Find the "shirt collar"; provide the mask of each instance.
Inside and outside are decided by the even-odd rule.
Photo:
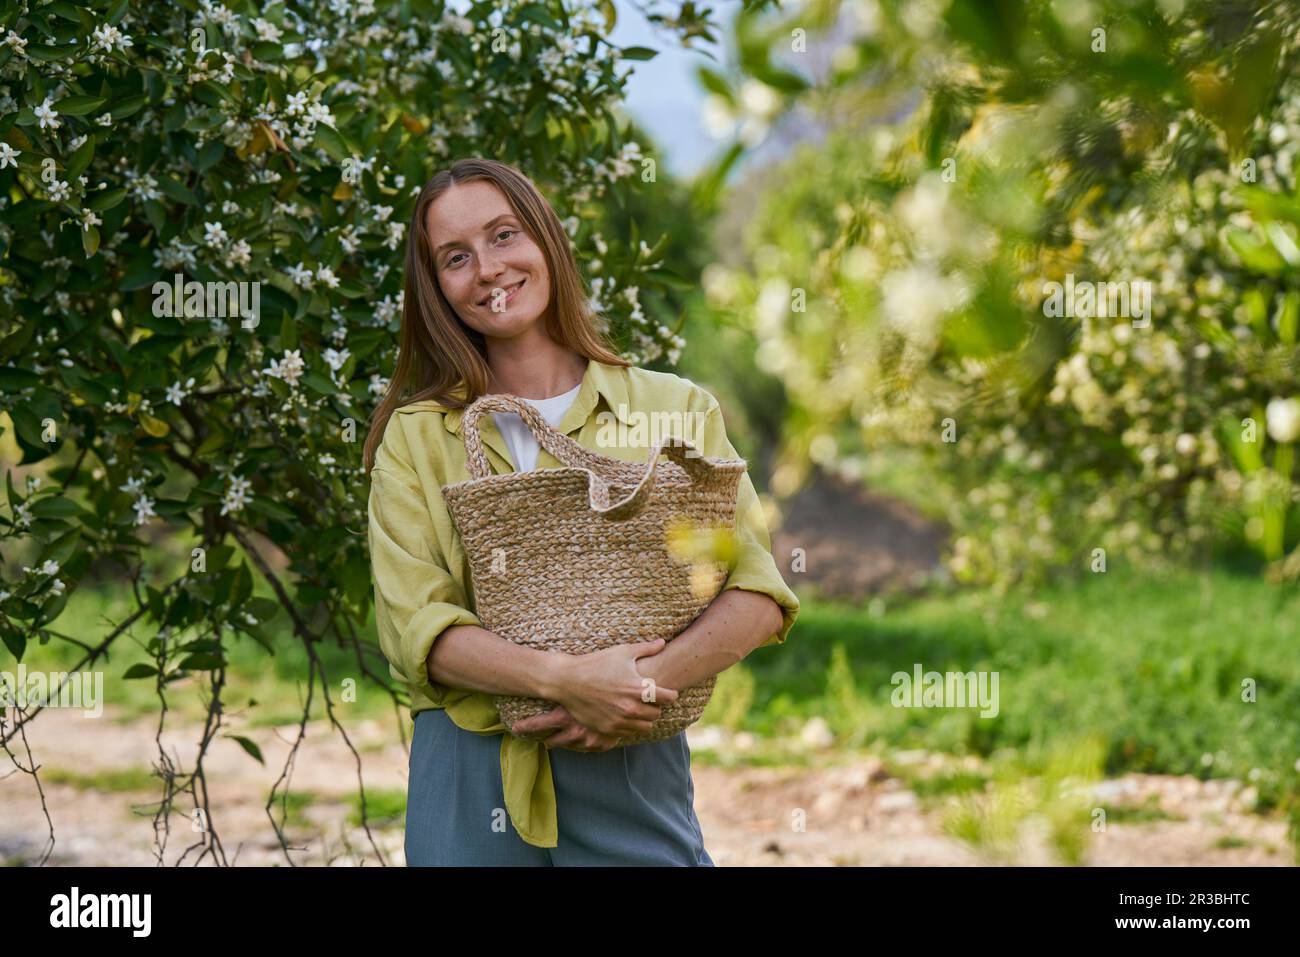
[[[606,364],[595,359],[589,359],[577,396],[560,421],[558,431],[566,435],[583,426],[602,399],[610,412],[619,420],[630,426],[628,404],[627,371],[625,367]],[[424,400],[398,408],[397,412],[417,411],[421,409],[444,411],[443,426],[452,434],[460,434],[464,408],[450,408],[434,400]]]

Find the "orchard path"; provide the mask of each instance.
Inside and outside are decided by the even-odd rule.
[[[722,767],[695,760],[696,807],[710,854],[719,866],[971,865],[988,862],[1055,863],[1033,827],[1026,828],[1021,850],[1010,858],[986,857],[944,832],[944,803],[926,804],[876,757],[828,751],[813,755],[810,767]],[[51,709],[28,725],[28,740],[46,778],[43,789],[57,838],[50,864],[152,866],[155,862],[153,809],[161,788],[147,776],[157,757],[153,720],[86,719],[80,712]],[[1084,863],[1094,865],[1291,865],[1284,819],[1250,812],[1249,789],[1232,782],[1132,774],[1101,784],[1093,797],[1108,806],[1159,808],[1157,820],[1110,822],[1103,833],[1090,833]],[[348,821],[356,788],[355,760],[338,734],[316,723],[298,752],[291,789],[311,795],[288,832],[296,864],[378,864],[364,831]],[[209,751],[207,767],[214,820],[228,856],[240,866],[286,864],[263,807],[283,764],[296,727],[238,729],[258,743],[267,763],[263,768],[232,740],[220,737]],[[0,782],[0,864],[36,863],[44,849],[48,830],[31,776],[10,772]],[[390,807],[405,797],[407,758],[393,721],[363,721],[348,730],[360,754],[369,800]],[[162,739],[172,759],[188,768],[201,729],[195,724],[168,730]],[[389,864],[403,863],[401,817],[371,829]],[[187,813],[175,811],[165,860],[171,864],[195,837]],[[937,767],[944,758],[919,752],[894,755],[891,763]],[[695,749],[719,732],[698,726],[687,733]],[[133,784],[129,773],[105,791],[110,772],[134,772],[136,790],[116,790]]]

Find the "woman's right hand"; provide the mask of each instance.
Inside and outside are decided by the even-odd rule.
[[[583,655],[569,656],[559,672],[558,686],[552,697],[580,724],[602,735],[623,738],[649,732],[665,706],[677,700],[678,690],[653,685],[654,701],[643,701],[645,682],[636,667],[636,659],[659,652],[665,643],[663,638],[654,641],[620,645]]]

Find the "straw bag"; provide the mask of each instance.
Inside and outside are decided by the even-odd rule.
[[[494,634],[527,647],[579,655],[622,644],[674,638],[708,606],[727,580],[727,567],[719,561],[695,569],[670,555],[665,538],[670,523],[684,519],[698,527],[733,527],[740,479],[747,469],[746,461],[706,457],[680,436],[663,436],[642,464],[596,454],[552,427],[534,406],[510,394],[481,395],[465,412],[462,423],[470,479],[441,489],[468,556],[478,617]],[[488,412],[516,412],[545,449],[563,465],[559,468],[491,475],[477,420]],[[620,740],[623,745],[670,738],[700,718],[717,680],[712,676],[700,685],[680,690],[678,698],[663,709],[650,732]],[[494,700],[507,729],[524,718],[551,711],[557,704],[532,697],[496,696]],[[517,736],[540,741],[554,731]]]

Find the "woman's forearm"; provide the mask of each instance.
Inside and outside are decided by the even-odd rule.
[[[637,660],[638,673],[663,687],[679,690],[698,684],[739,662],[782,626],[783,612],[767,594],[729,588],[718,595],[698,618],[657,653]],[[445,630],[434,643],[425,664],[431,681],[445,686],[496,694],[525,696],[556,700],[560,693],[565,656],[515,644],[477,625],[455,625]]]
[[[780,629],[784,619],[781,607],[767,595],[737,588],[721,592],[694,622],[665,645],[660,653],[637,660],[637,669],[642,676],[653,680],[657,686],[679,690],[694,686],[734,665]]]
[[[475,625],[455,625],[446,629],[435,641],[426,662],[426,668],[431,681],[449,687],[505,695],[552,698],[556,688],[555,675],[559,657],[555,653],[531,649],[502,638],[491,631]]]

